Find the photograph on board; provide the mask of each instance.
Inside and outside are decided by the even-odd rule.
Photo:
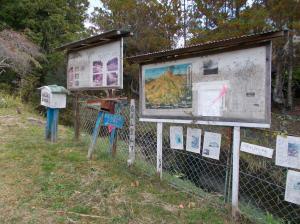
[[[214,75],[218,74],[218,62],[211,59],[207,60],[206,59],[203,63],[203,74],[206,75]]]
[[[300,143],[292,142],[288,142],[288,156],[298,158],[300,158]]]
[[[73,86],[74,76],[74,67],[70,67],[68,70],[68,86],[71,87]]]
[[[102,73],[103,65],[102,61],[100,60],[96,60],[98,61],[93,61],[93,73]]]
[[[118,74],[115,72],[109,72],[107,75],[107,86],[114,86],[118,85]]]
[[[93,80],[94,86],[102,86],[103,84],[103,74],[93,74]]]
[[[218,133],[206,132],[204,134],[204,140],[203,145],[202,156],[214,159],[219,160],[220,151],[221,141],[221,134]]]
[[[107,71],[117,71],[118,69],[118,59],[119,58],[115,57],[113,58],[109,60],[108,59],[107,66]]]
[[[170,145],[172,149],[179,149],[183,150],[183,128],[180,126],[170,126]]]
[[[187,132],[186,147],[186,151],[188,151],[196,153],[200,153],[201,139],[201,129],[191,128],[187,128]]]
[[[145,69],[144,75],[145,83],[145,101],[147,109],[167,109],[188,108],[192,108],[192,93],[190,84],[189,84],[191,68],[191,63],[185,64],[179,64],[168,66],[153,68]]]

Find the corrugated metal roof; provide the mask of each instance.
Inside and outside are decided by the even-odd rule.
[[[172,58],[181,55],[193,54],[211,50],[219,49],[223,49],[231,47],[245,44],[258,43],[268,41],[274,38],[280,37],[284,36],[284,35],[287,30],[283,31],[284,30],[273,30],[271,31],[257,33],[235,37],[220,40],[210,41],[193,45],[186,47],[181,48],[164,50],[150,53],[127,57],[128,61],[134,63],[142,63],[146,62],[160,58]]]
[[[112,30],[100,34],[77,41],[72,42],[61,46],[55,49],[56,50],[60,51],[63,50],[73,51],[92,46],[100,45],[100,44],[114,40],[121,39],[119,38],[126,37],[131,35],[133,34],[129,31],[121,30]]]

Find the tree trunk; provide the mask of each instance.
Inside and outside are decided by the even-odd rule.
[[[284,103],[283,86],[283,53],[282,55],[283,50],[278,48],[276,55],[276,73],[275,84],[273,94],[273,100],[275,103],[282,104]]]
[[[287,100],[287,106],[289,110],[292,110],[293,106],[293,49],[293,32],[289,32],[288,37],[288,83]],[[292,24],[292,21],[291,22]]]

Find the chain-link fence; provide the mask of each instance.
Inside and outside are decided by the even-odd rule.
[[[163,178],[167,180],[171,185],[183,191],[189,192],[205,198],[213,202],[221,203],[225,202],[230,203],[231,196],[232,166],[231,144],[232,142],[232,128],[228,127],[223,127],[200,125],[186,125],[178,124],[183,127],[185,137],[187,127],[196,127],[202,129],[202,135],[206,131],[216,132],[222,134],[222,141],[219,161],[204,157],[200,154],[193,153],[188,151],[171,149],[169,139],[169,127],[177,124],[165,124],[163,125],[163,153],[162,158]],[[255,223],[300,223],[300,206],[285,201],[284,198],[287,168],[275,166],[274,155],[273,159],[269,159],[241,152],[240,155],[240,165],[239,208],[243,214]],[[140,122],[139,119],[138,107],[136,107],[135,167],[151,175],[156,172],[156,123]],[[275,127],[276,131],[248,128],[241,128],[241,141],[276,149],[276,135],[283,132],[290,135],[299,135],[297,128],[289,131],[286,127],[290,125],[285,119],[281,119],[285,125],[279,124]],[[84,100],[80,102],[81,139],[90,142],[98,113],[99,108],[86,104]],[[129,102],[124,107],[121,113],[125,119],[125,124],[123,128],[118,130],[117,157],[126,163],[128,158],[129,144]],[[99,147],[109,149],[109,131],[107,127],[101,127],[98,139],[98,145],[95,150],[95,154],[99,153]],[[300,119],[296,121],[291,121],[295,126],[300,125]]]

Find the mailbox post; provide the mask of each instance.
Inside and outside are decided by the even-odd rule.
[[[57,133],[58,121],[59,109],[61,108],[65,108],[66,106],[66,96],[69,92],[68,90],[61,86],[54,85],[50,85],[48,86],[44,86],[39,88],[41,91],[41,105],[45,106],[47,109],[47,120],[45,130],[45,136],[46,140],[50,140],[51,142],[55,142],[57,139]]]

